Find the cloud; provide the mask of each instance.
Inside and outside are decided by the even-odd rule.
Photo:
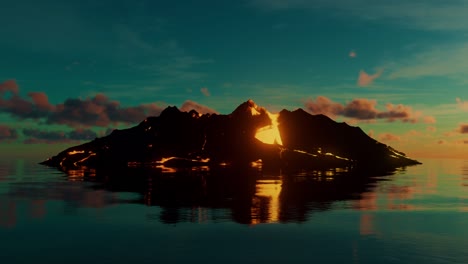
[[[468,144],[468,140],[464,139],[466,140],[459,140],[455,142],[455,144],[460,145],[464,145]]]
[[[424,123],[428,124],[432,124],[436,123],[436,121],[435,117],[431,116],[425,116],[423,119]]]
[[[351,52],[350,50],[349,56],[350,58],[354,58],[357,57],[357,53],[353,50]]]
[[[404,122],[416,123],[421,121],[426,123],[435,122],[435,118],[430,116],[422,116],[422,112],[414,111],[411,107],[400,104],[396,105],[390,103],[386,105],[386,111],[377,110],[377,101],[363,98],[354,99],[346,104],[337,103],[324,96],[318,96],[315,101],[311,100],[306,101],[305,106],[307,110],[313,114],[323,114],[331,117],[342,116],[358,120],[365,120],[369,121],[379,119],[384,119],[389,122],[393,122],[398,120]]]
[[[406,28],[439,31],[443,30],[454,31],[467,30],[468,26],[466,23],[466,13],[468,13],[468,8],[465,1],[415,1],[395,0],[390,2],[384,1],[362,0],[348,1],[350,0],[316,0],[312,1],[304,0],[250,0],[251,6],[266,10],[280,11],[290,9],[302,9],[317,10],[326,11],[329,15],[338,14],[363,20],[378,21],[383,21],[386,23],[396,24]]]
[[[456,101],[459,108],[465,111],[468,111],[468,101],[464,101],[459,98],[456,98]]]
[[[434,126],[428,126],[426,129],[427,131],[432,132],[436,132],[437,130],[438,129]]]
[[[468,134],[468,124],[460,124],[458,130],[458,132],[464,134]]]
[[[328,98],[323,96],[318,96],[315,101],[309,99],[305,104],[305,107],[313,114],[323,114],[332,117],[334,117],[338,115],[342,115],[344,108],[344,106],[339,103],[334,102]]]
[[[201,92],[204,96],[208,96],[207,97],[211,95],[208,89],[209,88],[204,87],[200,89]]]
[[[6,92],[10,92],[15,95],[17,95],[19,91],[18,85],[17,84],[15,80],[8,80],[0,84],[0,96],[3,97],[3,96]]]
[[[379,78],[383,72],[383,70],[378,70],[375,74],[371,75],[367,73],[363,70],[361,70],[359,74],[358,80],[357,82],[358,86],[364,87],[367,86],[371,85],[373,83],[375,79]]]
[[[452,44],[438,45],[435,47],[423,50],[413,56],[395,63],[392,67],[392,71],[389,75],[389,79],[414,79],[424,77],[432,77],[455,78],[465,81],[465,77],[468,67],[468,63],[465,58],[468,56],[468,43],[465,42],[460,44]]]
[[[200,104],[196,102],[189,100],[188,100],[184,102],[180,108],[181,111],[185,111],[188,112],[192,110],[194,110],[201,114],[212,113],[218,113],[217,111],[206,106]]]
[[[402,139],[398,136],[390,133],[382,133],[384,134],[380,134],[378,138],[379,138],[380,141],[399,141]]]
[[[16,130],[5,125],[0,125],[0,142],[8,141],[12,141],[17,139],[18,138],[18,134]]]
[[[60,131],[45,131],[37,129],[23,129],[22,132],[27,138],[25,139],[24,143],[29,144],[44,144],[67,143],[75,143],[80,141],[89,140],[94,140],[97,136],[96,132],[88,129],[78,129],[66,132]]]
[[[137,123],[149,116],[159,115],[163,108],[153,103],[127,107],[122,107],[118,101],[110,100],[105,94],[98,94],[93,97],[89,97],[84,99],[78,98],[70,98],[59,104],[53,105],[49,102],[46,94],[41,92],[32,92],[28,93],[29,100],[20,97],[17,84],[13,81],[8,81],[0,84],[0,112],[7,113],[16,118],[23,119],[42,119],[48,124],[63,124],[71,127],[108,126],[112,124],[127,123]],[[11,97],[7,97],[7,92],[12,93]]]

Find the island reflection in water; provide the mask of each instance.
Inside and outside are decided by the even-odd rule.
[[[170,224],[182,222],[232,221],[243,224],[306,222],[313,212],[329,210],[336,201],[352,201],[356,208],[364,206],[363,196],[375,186],[378,181],[386,179],[390,172],[368,174],[345,168],[339,168],[328,170],[304,171],[291,171],[271,170],[256,166],[197,167],[177,169],[141,167],[115,171],[93,170],[70,170],[66,172],[69,181],[79,181],[92,182],[84,198],[66,188],[64,195],[56,194],[57,198],[70,201],[70,196],[74,196],[74,202],[80,201],[92,207],[96,207],[119,203],[136,203],[159,207],[163,210],[157,215],[149,215],[148,218]],[[119,198],[117,193],[139,193],[138,196],[126,200]],[[15,190],[21,193],[29,193],[29,190]],[[61,188],[51,188],[56,191]]]

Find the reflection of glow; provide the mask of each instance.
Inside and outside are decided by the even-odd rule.
[[[377,233],[374,226],[374,216],[370,214],[362,214],[360,218],[360,234],[361,236],[368,235],[373,235]]]
[[[266,112],[268,115],[270,119],[271,123],[272,124],[261,128],[257,130],[255,137],[256,138],[262,142],[268,144],[277,144],[282,145],[283,143],[282,142],[280,133],[278,127],[278,120],[279,114],[271,114],[270,112]]]
[[[159,165],[154,167],[157,168],[161,169],[163,173],[174,173],[178,171],[174,168],[166,167],[163,165]]]
[[[84,151],[79,151],[76,150],[68,152],[68,155],[82,154],[86,152]]]
[[[252,162],[251,163],[251,167],[258,168],[260,168],[258,169],[262,168],[262,159],[259,159],[259,160]]]
[[[71,181],[83,181],[84,176],[85,172],[84,169],[80,169],[76,170],[68,170],[67,172],[68,176],[68,180]]]
[[[282,182],[281,178],[273,180],[257,180],[256,187],[256,193],[254,198],[263,197],[267,198],[269,200],[268,213],[269,218],[267,222],[278,222],[279,220],[280,207],[279,204],[279,196],[281,192],[282,186]],[[259,213],[255,214],[258,209],[252,208],[252,213],[256,215],[252,215],[252,220],[258,218],[258,214]],[[259,221],[253,221],[254,223]]]

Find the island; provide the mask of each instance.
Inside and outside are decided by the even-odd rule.
[[[40,163],[64,170],[83,168],[153,167],[163,172],[170,172],[178,168],[224,166],[260,166],[264,168],[287,169],[292,170],[305,169],[352,168],[364,170],[389,170],[406,166],[420,164],[417,160],[411,159],[401,152],[370,137],[359,128],[343,122],[337,122],[324,115],[312,115],[301,109],[292,111],[284,110],[274,114],[259,106],[251,99],[239,105],[231,114],[201,114],[194,110],[187,112],[180,111],[177,107],[167,107],[159,116],[147,118],[137,125],[128,129],[114,130],[111,134],[80,145],[69,148]]]

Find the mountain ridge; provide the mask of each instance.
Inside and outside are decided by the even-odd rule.
[[[86,167],[90,168],[124,166],[152,166],[163,170],[169,167],[189,166],[216,166],[224,164],[243,164],[260,163],[264,166],[299,169],[306,168],[325,168],[359,166],[363,168],[394,168],[411,165],[420,164],[418,161],[408,158],[405,154],[371,138],[358,127],[351,126],[343,122],[339,123],[324,115],[312,115],[300,108],[293,111],[284,109],[274,115],[250,99],[240,104],[231,114],[201,114],[194,110],[183,112],[173,105],[163,110],[159,116],[147,118],[137,125],[127,129],[115,130],[109,135],[65,150],[41,163],[43,164],[65,170],[72,168]]]

